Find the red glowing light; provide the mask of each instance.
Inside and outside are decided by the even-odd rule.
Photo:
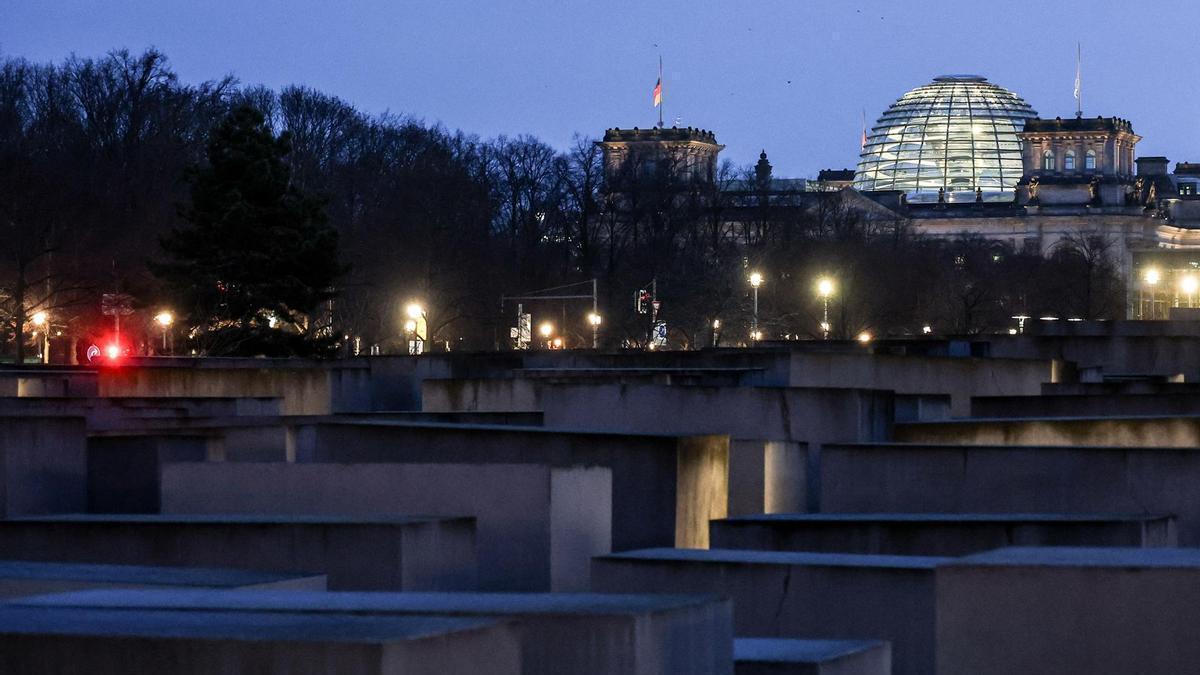
[[[108,344],[104,350],[105,356],[110,360],[117,360],[121,354],[120,346],[116,344]]]

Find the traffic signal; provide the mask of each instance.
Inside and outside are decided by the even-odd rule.
[[[649,312],[649,308],[652,301],[652,297],[649,291],[645,289],[640,289],[635,296],[635,307],[638,314],[645,314]]]

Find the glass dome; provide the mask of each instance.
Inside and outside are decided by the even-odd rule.
[[[933,82],[908,92],[887,109],[872,128],[861,153],[853,186],[859,190],[899,190],[907,193],[910,201],[936,201],[939,188],[944,189],[947,201],[975,201],[977,187],[988,201],[1009,200],[1022,173],[1021,145],[1017,135],[1027,120],[1038,114],[1016,94],[990,83],[983,77],[971,75],[947,75],[934,78]]]

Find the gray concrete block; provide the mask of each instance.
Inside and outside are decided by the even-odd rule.
[[[469,518],[229,515],[208,516],[66,515],[0,520],[0,557],[27,560],[197,567],[231,567],[273,572],[326,573],[331,590],[468,590],[476,588],[476,556],[473,519]]]
[[[905,423],[896,425],[893,438],[896,442],[932,444],[1108,446],[1135,447],[1200,447],[1200,416],[1093,417],[1047,418],[973,419],[938,422]]]
[[[326,590],[325,575],[282,574],[236,569],[158,567],[139,565],[117,565],[39,562],[16,560],[0,560],[0,599],[31,596],[89,589],[124,588],[152,589],[158,588],[271,589],[306,590]]]
[[[85,420],[81,417],[0,417],[0,518],[24,515],[83,511],[86,506],[86,439]]]
[[[162,510],[168,514],[270,513],[279,514],[334,514],[393,517],[413,513],[475,517],[479,562],[479,581],[481,590],[586,591],[591,557],[611,551],[612,478],[609,468],[580,466],[559,468],[534,464],[388,464],[185,463],[166,465],[163,470]]]
[[[734,643],[735,675],[891,675],[891,646],[886,641],[870,640],[814,640],[771,638],[737,638]]]
[[[653,549],[604,556],[593,560],[592,589],[602,592],[645,592],[716,593],[730,597],[734,604],[734,632],[738,637],[843,638],[850,636],[891,641],[897,674],[931,673],[934,661],[934,568],[951,558],[717,550]]]
[[[295,425],[296,461],[324,463],[409,463],[489,464],[508,463],[540,464],[558,468],[581,466],[602,466],[612,471],[612,551],[656,545],[707,546],[709,520],[727,515],[729,437],[721,435],[628,434],[556,430],[508,426],[406,424],[387,422],[330,422]]]
[[[1018,673],[1068,675],[1102,673],[1195,673],[1200,659],[1200,641],[1195,639],[1196,626],[1200,623],[1200,549],[1173,549],[1008,548],[964,558],[942,566],[937,570],[937,672],[945,674],[972,673],[979,675]]]
[[[868,554],[958,556],[1009,546],[1099,546],[1152,547],[1175,546],[1177,542],[1174,518],[1168,515],[1114,514],[1041,514],[833,513],[829,514],[767,514],[716,520],[711,523],[710,539],[713,548],[792,551],[835,552]]]
[[[266,672],[302,675],[332,673],[378,673],[382,675],[475,675],[482,672],[512,675],[522,672],[518,637],[513,626],[498,620],[437,617],[401,617],[228,612],[97,610],[73,608],[0,606],[0,671],[17,675],[54,672],[88,673],[92,675],[139,673],[193,674]]]
[[[1123,513],[1174,514],[1180,546],[1200,546],[1200,451],[1194,448],[1042,447],[903,444],[827,445],[823,455],[821,508],[823,512],[1072,513]]]
[[[413,614],[479,618],[484,617],[514,619],[519,632],[524,670],[527,675],[657,675],[676,672],[692,675],[728,675],[733,672],[732,606],[728,600],[711,596],[548,593],[538,594],[482,593],[336,593],[233,591],[87,591],[12,601],[21,606],[66,607],[131,611],[207,611],[260,613],[291,612],[335,616],[400,616]]]

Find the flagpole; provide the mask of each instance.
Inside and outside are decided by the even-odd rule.
[[[1075,117],[1080,118],[1084,117],[1084,88],[1082,88],[1082,83],[1080,79],[1080,67],[1082,50],[1078,41],[1075,44]]]
[[[660,129],[664,128],[663,115],[663,106],[661,102],[658,107],[659,117],[658,125]],[[658,80],[661,87],[662,81],[662,59],[660,53],[659,58],[659,67]]]

